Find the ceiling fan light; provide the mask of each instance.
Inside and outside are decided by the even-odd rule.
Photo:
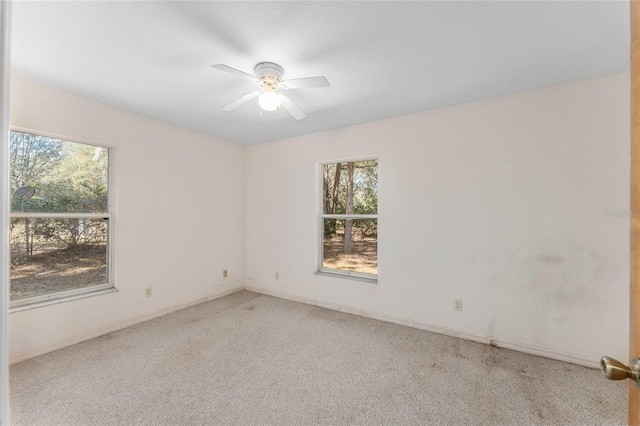
[[[278,94],[274,91],[266,91],[260,95],[258,99],[259,104],[262,109],[266,111],[272,111],[277,110],[280,106],[280,98]]]

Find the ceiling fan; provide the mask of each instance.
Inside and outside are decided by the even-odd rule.
[[[296,120],[300,120],[306,117],[303,111],[299,108],[284,94],[278,89],[320,88],[331,86],[325,76],[319,76],[286,80],[282,79],[284,72],[283,68],[277,64],[269,62],[263,62],[257,64],[254,68],[255,76],[223,64],[212,65],[213,68],[222,71],[247,79],[259,85],[259,89],[242,96],[235,100],[221,107],[222,110],[230,111],[258,96],[258,102],[261,108],[266,111],[271,111],[278,110],[281,106]]]

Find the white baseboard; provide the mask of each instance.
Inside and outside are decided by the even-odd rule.
[[[67,338],[39,347],[15,354],[10,357],[9,363],[12,364],[32,358],[97,337],[140,323],[209,301],[240,291],[244,290],[244,283],[241,281],[234,282],[216,286],[216,289],[223,290],[218,293],[183,304],[171,306],[160,310],[138,316],[94,330]]]
[[[12,355],[10,359],[10,364],[22,361],[106,334],[183,309],[225,296],[242,290],[246,290],[279,298],[378,320],[397,324],[440,334],[486,344],[494,344],[499,347],[594,368],[599,367],[599,360],[567,354],[528,344],[491,339],[486,336],[477,335],[433,324],[424,323],[409,319],[389,316],[385,314],[360,309],[321,300],[308,298],[245,285],[240,281],[218,286],[220,292],[185,304],[177,305],[142,315],[88,332],[77,335],[26,351]]]
[[[246,290],[275,297],[311,305],[351,314],[410,327],[449,336],[486,344],[491,344],[498,347],[571,363],[593,368],[599,368],[600,361],[584,357],[563,353],[532,345],[517,342],[499,341],[493,338],[473,334],[433,324],[424,323],[409,319],[394,317],[384,314],[376,312],[364,310],[321,300],[307,298],[251,286],[245,286]]]

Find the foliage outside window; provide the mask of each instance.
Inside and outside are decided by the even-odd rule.
[[[373,279],[377,276],[378,265],[377,258],[378,222],[378,159],[322,164],[323,194],[323,211],[321,215],[322,239],[323,239],[320,271]]]
[[[109,149],[102,147],[16,131],[10,133],[10,166],[11,214],[9,235],[10,239],[11,273],[10,298],[12,306],[16,306],[69,296],[110,287],[109,280],[109,235],[110,217],[108,196],[109,180]]]

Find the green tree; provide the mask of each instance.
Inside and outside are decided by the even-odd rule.
[[[10,179],[12,192],[21,186],[30,185],[44,177],[51,169],[55,168],[62,158],[62,141],[52,138],[19,132],[11,132],[10,139]]]
[[[106,148],[64,141],[62,147],[62,154],[61,159],[57,166],[50,172],[48,181],[43,186],[40,197],[48,202],[47,211],[54,212],[85,212],[98,213],[107,211],[108,195],[108,152]],[[77,219],[53,219],[41,221],[37,230],[43,238],[56,240],[64,243],[69,248],[75,248],[79,245],[98,242],[105,234],[106,222],[99,220]]]
[[[327,164],[323,166],[323,206],[325,214],[377,214],[377,194],[378,190],[377,159],[351,162]],[[325,219],[324,238],[335,238],[341,231],[343,235],[343,251],[348,254],[351,250],[351,243],[353,234],[368,235],[377,229],[375,220],[348,220]]]
[[[19,132],[10,132],[10,163],[11,207],[12,211],[29,211],[32,203],[30,198],[14,194],[18,188],[28,185],[35,188],[35,182],[46,176],[47,172],[60,163],[62,141],[56,139]],[[25,217],[24,222],[25,254],[30,257],[33,252],[33,236],[31,232],[31,224],[29,219]],[[12,222],[12,227],[16,225]]]
[[[104,148],[19,132],[12,132],[10,140],[10,160],[12,193],[21,186],[29,185],[37,191],[31,198],[12,196],[12,211],[59,213],[99,213],[107,211],[108,163],[108,150]],[[70,249],[82,244],[98,243],[106,234],[106,223],[98,219],[63,219],[41,218],[32,223],[26,218],[24,224],[24,233],[28,257],[33,252],[33,235],[45,240],[55,240],[65,244]],[[17,222],[12,221],[12,226],[17,226]]]

